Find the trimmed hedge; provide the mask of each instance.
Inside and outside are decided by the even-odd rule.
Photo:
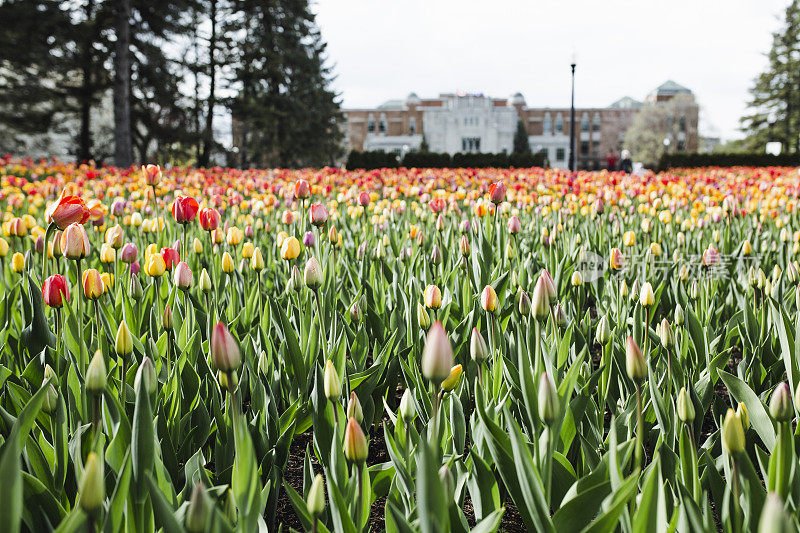
[[[721,167],[747,166],[752,167],[785,166],[800,166],[800,154],[786,154],[774,155],[763,153],[675,153],[671,154],[665,154],[661,157],[658,167],[660,171],[672,168]]]
[[[395,154],[381,151],[363,152],[351,151],[345,166],[349,170],[359,169],[394,168],[399,166],[421,168],[457,168],[461,167],[478,168],[518,168],[541,167],[545,166],[544,154],[520,153],[505,154],[501,153],[456,153],[451,156],[446,153],[422,152],[408,152],[400,163]]]

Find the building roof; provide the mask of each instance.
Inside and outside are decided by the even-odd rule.
[[[671,80],[667,80],[667,81],[658,86],[655,91],[658,94],[690,94],[693,92],[691,90]]]
[[[400,99],[391,99],[393,100],[388,100],[382,104],[378,106],[378,109],[391,110],[404,109],[404,101]]]
[[[609,106],[610,108],[625,109],[634,109],[642,107],[642,102],[628,96],[624,97],[619,99],[614,102]]]

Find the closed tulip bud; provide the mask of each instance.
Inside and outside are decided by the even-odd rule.
[[[201,241],[197,238],[196,237],[193,241],[193,249],[195,253],[199,255],[203,253],[203,246]]]
[[[770,407],[770,413],[777,422],[790,422],[794,414],[792,403],[790,388],[786,382],[782,382],[777,387],[772,394],[769,407]]]
[[[255,272],[259,272],[265,268],[265,264],[260,248],[255,248],[255,249],[251,258],[250,265]]]
[[[733,455],[742,452],[745,447],[745,440],[744,429],[742,425],[740,417],[735,413],[733,409],[728,409],[723,423],[722,432],[723,442],[728,452]]]
[[[695,279],[690,286],[689,293],[689,297],[693,300],[697,300],[699,296],[700,290],[699,285],[696,279]]]
[[[9,245],[8,241],[3,238],[0,238],[0,257],[6,257],[9,251],[10,245]]]
[[[427,335],[425,345],[422,356],[422,373],[425,378],[435,383],[439,383],[448,377],[453,366],[453,351],[449,338],[444,330],[441,322],[437,321],[431,328]]]
[[[138,277],[138,275],[133,274],[130,276],[129,287],[129,296],[133,301],[138,302],[143,296],[143,289]]]
[[[676,326],[680,326],[683,324],[684,320],[684,312],[682,306],[678,303],[675,310],[675,324]]]
[[[324,479],[321,474],[317,474],[315,477],[308,494],[307,501],[306,501],[308,513],[315,519],[319,517],[323,512],[325,508],[325,498]]]
[[[237,369],[241,363],[241,359],[240,350],[237,342],[222,322],[218,322],[212,331],[211,340],[211,349],[212,361],[216,369],[224,373],[227,373]]]
[[[289,281],[289,286],[293,288],[297,292],[301,291],[304,283],[302,274],[297,266],[293,265]]]
[[[490,313],[494,313],[497,309],[499,303],[497,295],[494,289],[491,285],[487,285],[484,289],[481,294],[480,301],[481,306],[483,310]]]
[[[107,371],[105,362],[101,352],[97,351],[94,355],[89,364],[86,374],[85,384],[88,392],[95,395],[100,394],[105,390],[107,383]]]
[[[551,304],[556,301],[557,297],[557,292],[554,280],[547,270],[542,270],[540,274],[540,278],[544,279],[546,289],[547,289],[549,300]]]
[[[438,245],[434,245],[431,253],[430,260],[431,264],[436,265],[440,265],[442,262],[442,253]]]
[[[164,311],[162,315],[162,326],[165,331],[172,331],[174,322],[173,321],[173,314],[171,310],[171,306],[166,304]]]
[[[604,346],[611,340],[611,331],[609,321],[607,315],[603,315],[598,323],[596,331],[595,340],[600,344]]]
[[[741,254],[744,256],[749,256],[753,253],[753,249],[751,244],[749,241],[745,240],[742,245],[741,250]]]
[[[571,282],[572,286],[577,287],[578,287],[582,286],[584,282],[581,273],[578,271],[574,271],[571,278]]]
[[[363,412],[361,404],[355,392],[351,392],[347,407],[347,412],[346,414],[348,419],[353,418],[360,424],[364,421]]]
[[[246,242],[242,247],[242,257],[246,259],[250,259],[252,256],[254,252],[254,247],[252,243],[250,242]]]
[[[156,391],[157,379],[155,369],[149,357],[145,356],[142,361],[137,371],[134,383],[134,389],[138,395],[143,391],[150,396]]]
[[[366,438],[360,425],[354,418],[349,418],[347,424],[344,437],[343,451],[346,459],[356,464],[361,465],[366,461],[368,454],[368,447]]]
[[[625,280],[622,280],[620,284],[619,290],[619,294],[621,298],[623,298],[627,297],[629,293],[629,289]],[[636,293],[634,290],[634,294]]]
[[[357,259],[362,261],[365,255],[367,246],[366,242],[362,242],[359,246],[357,250]]]
[[[545,320],[549,314],[550,308],[550,300],[545,280],[541,275],[537,280],[533,293],[532,300],[531,298],[534,316],[539,320]]]
[[[310,257],[306,264],[304,271],[304,282],[307,287],[313,290],[317,290],[322,284],[322,273],[320,264],[315,257]]]
[[[695,409],[691,397],[684,387],[682,387],[678,394],[677,403],[677,413],[681,421],[689,424],[695,419]]]
[[[338,401],[341,396],[342,388],[342,384],[332,360],[328,360],[325,365],[323,385],[324,383],[324,390],[326,398],[332,402]]]
[[[312,224],[318,227],[323,226],[327,221],[329,217],[327,210],[323,204],[319,203],[314,203],[316,204],[312,204],[309,210],[309,219]]]
[[[557,392],[546,373],[542,373],[539,380],[538,395],[538,413],[540,418],[547,426],[551,426],[555,420],[559,409],[559,400]]]
[[[209,293],[212,289],[212,285],[210,277],[205,267],[201,272],[199,284],[200,290],[205,293]]]
[[[431,320],[429,315],[425,307],[418,303],[417,308],[417,316],[419,325],[421,329],[426,330],[431,327]]]
[[[414,419],[416,415],[416,406],[410,389],[405,389],[400,401],[399,410],[400,414],[403,419],[407,423]]]
[[[440,289],[435,285],[429,285],[425,288],[424,295],[424,302],[426,307],[435,310],[441,308],[442,299],[442,295]]]
[[[468,237],[466,235],[462,235],[460,241],[459,246],[460,252],[463,257],[468,257],[470,254],[470,246]]]
[[[339,234],[335,226],[331,226],[328,232],[328,239],[331,244],[336,245],[338,242],[339,238]]]
[[[476,363],[480,364],[488,359],[489,354],[488,345],[478,329],[474,327],[472,330],[470,342],[470,353],[471,357]]]
[[[45,281],[42,287],[42,293],[44,302],[50,307],[55,308],[61,308],[64,302],[69,302],[69,288],[65,277],[57,274],[48,277]]]
[[[223,271],[227,274],[231,274],[235,269],[235,267],[232,256],[226,251],[222,257],[222,267]]]
[[[357,299],[349,308],[349,313],[350,319],[352,323],[358,323],[361,317],[361,308]]]
[[[640,349],[633,337],[629,336],[626,342],[626,367],[627,373],[630,379],[640,384],[647,376],[647,365]]]
[[[517,307],[519,312],[523,317],[527,317],[531,313],[532,304],[531,300],[527,293],[520,287],[517,293]]]
[[[125,320],[123,319],[118,328],[115,339],[115,351],[117,355],[124,357],[129,356],[133,350],[133,338]]]
[[[174,273],[174,284],[180,289],[185,291],[189,289],[193,282],[193,275],[189,265],[181,260],[175,268]]]
[[[674,343],[674,337],[673,333],[672,328],[667,319],[663,318],[661,322],[657,327],[657,332],[661,342],[662,346],[666,349],[671,348]]]
[[[48,414],[54,413],[58,407],[59,394],[55,387],[58,383],[58,380],[54,370],[49,364],[45,366],[43,381],[43,385],[48,380],[52,380],[47,386],[47,390],[44,401],[41,408]]]
[[[463,373],[463,368],[460,363],[452,368],[448,377],[441,383],[441,387],[444,392],[449,392],[455,389],[458,384]]]
[[[788,281],[793,284],[797,282],[798,278],[798,268],[793,262],[789,262],[786,272]]]
[[[565,313],[563,308],[560,303],[557,303],[553,309],[553,313],[554,319],[555,324],[560,327],[564,327],[567,321]]]
[[[749,420],[749,414],[745,404],[743,403],[738,403],[736,413],[740,420],[743,428],[745,431],[750,427]]]
[[[779,494],[775,492],[770,492],[767,497],[762,509],[758,525],[758,533],[792,533],[797,531],[793,525],[791,519],[786,510],[786,507]]]
[[[508,233],[512,235],[517,234],[522,229],[520,220],[517,215],[513,215],[509,219],[507,225]]]
[[[188,533],[201,533],[206,532],[210,508],[210,504],[206,501],[207,497],[202,483],[197,482],[193,489],[188,507],[186,511],[185,520],[184,524]]]
[[[79,488],[79,498],[80,506],[87,515],[94,517],[102,507],[105,497],[104,467],[102,461],[95,452],[90,452],[85,465]]]

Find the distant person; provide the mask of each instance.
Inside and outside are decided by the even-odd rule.
[[[626,173],[632,173],[632,164],[630,152],[627,150],[623,150],[621,153],[621,157],[620,170]]]
[[[618,157],[616,153],[610,149],[606,156],[607,170],[610,171],[614,171],[617,169]]]

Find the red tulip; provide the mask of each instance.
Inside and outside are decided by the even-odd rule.
[[[489,192],[491,201],[495,204],[499,204],[503,202],[505,198],[507,187],[503,181],[499,181],[494,183],[489,186]]]
[[[370,202],[370,194],[366,191],[362,191],[358,196],[358,202],[360,206],[366,207]]]
[[[447,204],[445,199],[438,198],[430,200],[429,205],[430,209],[435,213],[440,213],[446,208]]]
[[[42,291],[44,302],[49,306],[55,308],[60,308],[63,304],[64,301],[69,302],[69,291],[65,276],[56,274],[48,277],[45,281],[42,287]]]
[[[185,224],[193,221],[197,215],[199,208],[198,202],[193,197],[179,196],[173,202],[171,210],[175,221],[181,224]]]
[[[90,219],[90,213],[84,201],[81,197],[70,195],[66,195],[63,191],[57,202],[49,206],[45,215],[45,219],[47,223],[54,223],[59,229],[63,230],[72,223],[84,224]]]
[[[303,179],[299,179],[295,184],[295,196],[300,199],[304,199],[310,197],[310,187],[308,181]]]
[[[164,260],[166,268],[169,271],[180,262],[180,256],[177,250],[173,248],[169,247],[165,247],[161,249],[161,255]]]
[[[200,210],[198,216],[201,227],[206,231],[212,231],[219,226],[220,218],[220,214],[216,209],[207,207]]]

